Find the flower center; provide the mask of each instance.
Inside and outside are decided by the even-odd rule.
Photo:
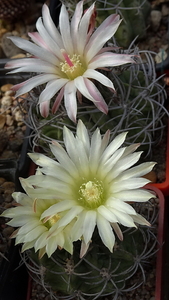
[[[70,57],[66,52],[66,51],[62,49],[61,51],[65,60],[65,62],[61,62],[60,64],[61,68],[61,71],[66,74],[69,79],[72,80],[79,76],[83,75],[83,74],[85,71],[85,69],[80,59],[80,55],[74,54],[70,59]]]
[[[57,214],[51,217],[46,217],[48,218],[43,219],[43,223],[46,223],[44,225],[49,229],[61,218],[59,214]]]
[[[78,200],[85,206],[88,208],[92,208],[91,209],[99,207],[102,203],[103,205],[104,198],[103,187],[101,183],[97,181],[96,182],[92,181],[88,181],[87,183],[83,183],[80,187],[78,192],[80,197],[79,198]]]

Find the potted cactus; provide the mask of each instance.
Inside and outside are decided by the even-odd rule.
[[[55,260],[52,260],[52,264],[50,264],[50,271],[48,268],[47,260],[45,265],[45,259],[42,263],[41,268],[37,259],[33,260],[33,256],[29,252],[27,256],[31,259],[26,262],[30,275],[29,279],[28,284],[27,296],[26,300],[31,300],[32,290],[33,279],[36,283],[40,283],[46,291],[50,291],[51,288],[50,285],[45,284],[44,279],[54,273],[57,280],[58,276],[57,271],[62,269],[62,274],[60,275],[59,282],[61,277],[64,281],[68,276],[71,281],[71,277],[74,277],[74,285],[80,283],[80,274],[74,274],[76,268],[83,269],[87,264],[87,256],[84,260],[79,260],[80,266],[76,265],[72,265],[73,261],[71,261],[69,267],[72,267],[71,274],[65,267],[66,263],[63,259],[58,265]],[[157,300],[167,299],[166,288],[165,271],[164,262],[166,251],[166,245],[164,244],[166,240],[165,230],[166,228],[166,213],[165,200],[162,192],[155,187],[150,184],[146,187],[153,192],[155,199],[159,198],[159,206],[160,208],[158,218],[158,226],[157,233],[158,247],[159,247],[156,258],[156,262],[155,285],[155,290],[151,292],[154,296],[154,299]],[[135,294],[140,293],[140,286],[136,287],[132,287],[128,285],[126,289],[128,293],[127,296],[131,299],[135,299]],[[102,283],[106,283],[105,282],[102,270],[97,269],[97,281],[100,277]],[[94,282],[90,278],[91,274],[88,275],[82,274],[83,279],[90,285]],[[115,275],[119,276],[120,268],[114,272],[114,278],[112,275],[112,280],[117,277]],[[138,261],[141,261],[143,257],[142,258],[137,254]],[[151,256],[150,251],[146,259],[150,259]],[[117,299],[118,293],[114,298],[111,294],[111,299]],[[40,271],[44,266],[44,274]],[[96,261],[94,260],[95,265],[92,267],[96,268]],[[66,300],[67,299],[71,298],[71,296],[67,296]],[[129,252],[127,252],[126,257],[127,260],[127,254],[130,256]],[[62,289],[64,285],[66,291],[65,280]],[[89,292],[89,287],[87,287],[87,292]],[[120,262],[120,253],[118,256]],[[141,277],[137,283],[141,281]],[[123,294],[123,291],[121,289],[121,294]],[[119,251],[123,250],[120,247]],[[90,266],[92,266],[90,261],[89,260]],[[55,294],[53,299],[55,299],[56,295]],[[105,258],[108,260],[109,256]],[[93,272],[96,273],[95,268]],[[125,287],[124,289],[124,296],[125,294]],[[98,299],[105,299],[103,297]],[[106,263],[105,259],[103,263]],[[47,263],[47,269],[45,268]],[[153,251],[153,246],[151,250]],[[118,254],[116,252],[115,256]],[[77,277],[77,282],[75,281]],[[56,258],[59,259],[59,257]],[[136,273],[137,276],[137,270]],[[106,292],[106,286],[105,289]]]
[[[26,193],[16,192],[12,195],[19,205],[6,211],[1,215],[13,219],[7,224],[21,227],[11,235],[16,238],[16,244],[23,243],[22,250],[24,262],[36,276],[54,299],[70,299],[77,298],[94,299],[110,295],[116,299],[117,295],[128,292],[139,285],[145,280],[145,276],[143,267],[162,244],[164,232],[160,232],[159,246],[154,230],[154,224],[158,213],[158,208],[155,204],[157,199],[151,192],[151,185],[145,189],[139,188],[150,181],[139,176],[148,172],[153,167],[154,163],[143,163],[137,166],[131,167],[140,157],[140,152],[133,153],[138,145],[118,148],[123,142],[126,134],[119,134],[105,149],[108,132],[99,143],[101,136],[97,129],[86,146],[87,138],[86,126],[79,120],[77,128],[77,140],[65,126],[64,133],[64,139],[66,147],[66,151],[56,142],[50,147],[58,162],[40,153],[31,153],[30,157],[38,166],[36,174],[25,179],[21,179],[21,183]],[[88,147],[89,151],[85,165],[78,162],[83,158],[85,149],[75,157],[72,152],[75,141],[77,149],[83,145]],[[138,281],[128,287],[128,281],[139,269],[141,270]],[[160,203],[160,215],[165,212],[163,199]],[[93,163],[89,162],[92,153],[95,157]],[[163,218],[158,224],[164,229]],[[115,164],[112,170],[108,171],[111,163]],[[103,152],[102,157],[98,156],[101,150]],[[96,148],[99,152],[96,158]],[[63,151],[64,159],[60,156]],[[118,238],[114,238],[114,231]],[[139,224],[137,230],[135,224]],[[122,223],[120,227],[117,222]],[[75,164],[77,169],[73,169]],[[70,170],[66,172],[68,166]],[[151,202],[146,201],[151,198]],[[120,153],[124,153],[118,157]]]

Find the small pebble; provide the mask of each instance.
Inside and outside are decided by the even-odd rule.
[[[11,90],[9,89],[14,85],[12,84],[6,84],[2,86],[1,87],[1,91],[4,92]]]

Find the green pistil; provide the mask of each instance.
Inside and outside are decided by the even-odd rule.
[[[104,203],[104,197],[103,188],[101,182],[95,181],[97,182],[92,181],[88,181],[88,182],[82,184],[79,189],[79,197],[78,199],[81,204],[87,208],[93,209],[98,207]]]

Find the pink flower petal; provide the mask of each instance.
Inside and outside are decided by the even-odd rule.
[[[52,112],[53,114],[56,113],[56,112],[58,109],[63,98],[64,94],[64,88],[61,88],[61,89],[57,96],[52,108]]]
[[[45,102],[40,103],[40,111],[41,115],[45,118],[48,117],[49,111],[49,106],[50,102],[49,101],[45,101]]]
[[[101,111],[106,114],[108,113],[108,107],[106,103],[98,89],[96,87],[89,79],[85,78],[84,77],[84,81],[88,90],[91,95],[95,100],[95,102],[94,103],[97,108]]]

